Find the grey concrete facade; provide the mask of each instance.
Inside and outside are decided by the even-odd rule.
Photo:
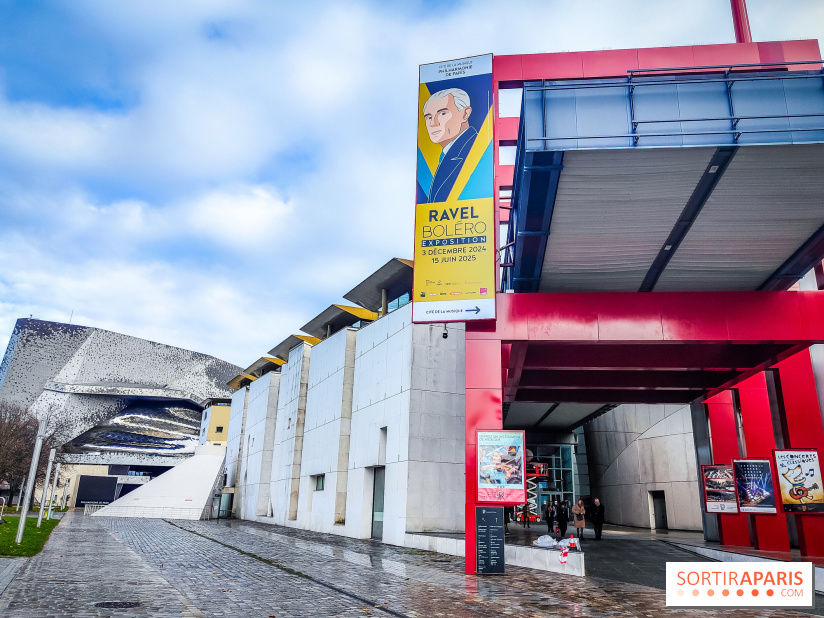
[[[677,405],[624,404],[619,406],[586,424],[584,428],[586,439],[592,497],[600,497],[606,508],[606,522],[614,524],[650,528],[655,526],[650,491],[664,491],[668,527],[673,529],[702,530],[701,508],[690,407]]]

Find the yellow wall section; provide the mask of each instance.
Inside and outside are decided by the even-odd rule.
[[[227,405],[214,405],[209,408],[209,420],[206,440],[207,444],[213,444],[218,443],[225,445],[227,441],[229,421],[231,406]],[[216,433],[216,427],[221,426],[223,429],[222,433]]]

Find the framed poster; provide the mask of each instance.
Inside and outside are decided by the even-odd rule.
[[[524,431],[506,430],[476,430],[477,458],[477,502],[492,503],[522,504],[526,502]]]
[[[773,481],[771,460],[765,459],[745,459],[743,460],[733,460],[733,465],[738,509],[741,513],[764,514],[777,514],[777,509],[776,495]]]
[[[701,465],[703,489],[705,502],[705,509],[707,513],[738,513],[735,483],[732,465]]]
[[[818,451],[814,449],[802,450],[774,450],[774,456],[779,482],[782,508],[784,513],[824,513],[824,480],[822,480]]]

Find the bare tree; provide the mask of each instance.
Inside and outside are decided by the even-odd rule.
[[[0,401],[0,480],[5,480],[10,484],[12,496],[19,490],[24,478],[28,473],[38,431],[38,420],[26,407]],[[51,436],[47,436],[44,441],[40,459],[38,463],[37,480],[43,480],[48,458],[48,450],[54,446],[53,431]]]

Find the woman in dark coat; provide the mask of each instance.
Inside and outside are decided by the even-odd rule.
[[[548,528],[548,533],[551,534],[554,532],[555,512],[552,501],[548,501],[545,507],[544,514],[545,518]]]
[[[562,538],[565,537],[569,519],[569,513],[566,501],[562,501],[558,510],[557,515],[558,524],[560,531],[560,535]]]

